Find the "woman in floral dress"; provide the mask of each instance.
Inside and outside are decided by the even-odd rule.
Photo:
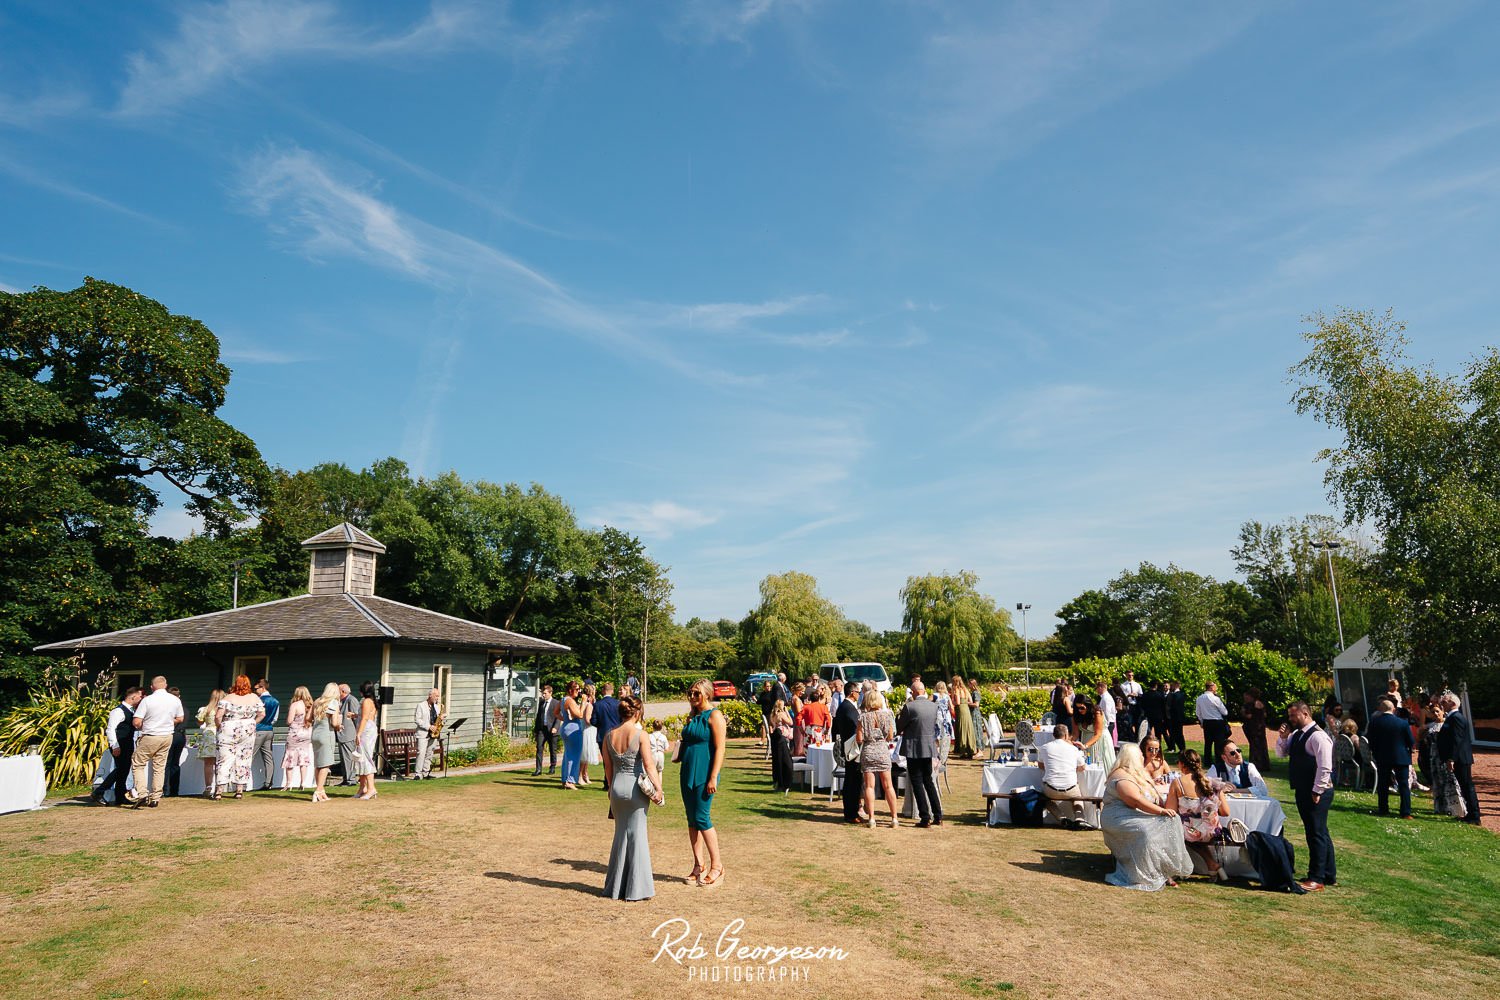
[[[265,707],[260,698],[252,694],[250,680],[246,675],[236,677],[231,692],[220,700],[215,719],[218,756],[214,799],[219,799],[224,791],[232,789],[235,798],[242,798],[244,790],[250,787],[256,723],[265,715]]]
[[[1228,881],[1212,847],[1220,839],[1221,817],[1228,817],[1230,810],[1224,792],[1232,786],[1204,774],[1200,754],[1188,748],[1179,755],[1180,776],[1171,785],[1165,805],[1176,812],[1182,821],[1183,834],[1188,850],[1202,859],[1211,876],[1220,881]]]
[[[312,742],[312,726],[315,720],[312,715],[313,702],[307,687],[301,685],[295,689],[292,701],[287,712],[288,733],[283,760],[283,787],[290,789],[311,788],[314,784],[314,762]]]
[[[954,718],[952,702],[947,692],[948,688],[945,681],[940,680],[935,684],[933,700],[936,708],[936,739],[939,759],[943,764],[947,761],[954,737]]]

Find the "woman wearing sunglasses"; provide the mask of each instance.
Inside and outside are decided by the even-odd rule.
[[[726,735],[725,716],[715,708],[711,681],[700,678],[689,690],[690,717],[682,729],[676,760],[680,760],[680,788],[686,814],[695,865],[687,880],[701,886],[717,885],[724,878],[717,835],[712,823],[711,808],[724,758]]]

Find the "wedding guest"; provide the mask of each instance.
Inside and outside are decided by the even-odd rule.
[[[1336,884],[1336,860],[1333,843],[1328,830],[1328,816],[1334,797],[1332,766],[1333,740],[1326,731],[1317,727],[1306,702],[1298,701],[1288,707],[1288,723],[1281,726],[1276,746],[1277,754],[1289,759],[1289,780],[1306,835],[1309,859],[1308,876],[1300,882],[1305,891],[1320,891],[1326,886]]]
[[[314,755],[312,743],[312,732],[315,718],[312,712],[313,702],[307,686],[297,686],[286,714],[288,730],[282,765],[283,774],[282,787],[296,789],[314,787]]]
[[[358,736],[357,723],[361,708],[361,701],[352,691],[348,684],[340,683],[339,688],[341,698],[339,712],[343,725],[336,732],[342,774],[340,787],[354,786],[358,772],[357,758],[358,752]]]
[[[1439,745],[1443,725],[1446,720],[1446,713],[1440,700],[1434,699],[1427,711],[1427,727],[1422,739],[1430,758],[1430,783],[1434,811],[1438,814],[1463,819],[1467,816],[1467,808],[1454,774],[1447,769],[1442,760]]]
[[[562,707],[560,735],[563,741],[563,751],[561,781],[564,788],[572,790],[578,788],[583,752],[582,744],[585,710],[580,701],[581,687],[578,681],[572,679],[566,686]]]
[[[1228,880],[1214,851],[1213,844],[1220,836],[1220,817],[1229,815],[1228,801],[1223,787],[1204,773],[1201,756],[1194,750],[1186,749],[1179,756],[1180,775],[1169,788],[1166,806],[1179,816],[1188,851],[1202,859],[1211,876],[1222,883]]]
[[[1119,739],[1117,722],[1118,718],[1118,704],[1105,681],[1099,681],[1096,686],[1096,707],[1102,716],[1107,736],[1112,749],[1118,745]],[[1111,757],[1111,770],[1113,762],[1113,757]]]
[[[1481,816],[1472,775],[1473,754],[1472,749],[1472,726],[1462,710],[1460,699],[1451,692],[1445,692],[1441,700],[1446,716],[1439,733],[1438,748],[1441,765],[1456,781],[1466,808],[1466,814],[1463,821],[1475,825],[1481,825]]]
[[[315,780],[312,803],[327,801],[326,781],[336,758],[336,737],[343,724],[340,706],[342,699],[339,686],[331,682],[326,685],[319,699],[314,703],[311,711],[312,725],[311,742]]]
[[[1147,721],[1149,734],[1164,740],[1167,738],[1168,729],[1167,722],[1167,694],[1164,683],[1156,679],[1147,692],[1141,696],[1138,706],[1139,712]]]
[[[532,731],[536,750],[534,776],[541,776],[544,748],[547,753],[549,763],[548,774],[555,773],[557,762],[557,747],[558,741],[556,717],[560,710],[560,704],[552,696],[552,685],[544,684],[541,689]]]
[[[970,711],[976,735],[976,747],[982,743],[987,747],[986,731],[983,723],[981,690],[977,678],[970,678],[968,682]]]
[[[218,757],[214,792],[212,796],[217,801],[227,789],[239,800],[252,785],[257,722],[263,718],[266,710],[262,699],[253,694],[248,676],[240,675],[235,678],[230,693],[220,699],[215,718]]]
[[[1224,752],[1211,768],[1212,777],[1241,791],[1248,791],[1260,798],[1270,798],[1269,791],[1259,770],[1254,764],[1243,759],[1243,755],[1237,744],[1231,740],[1225,746]]]
[[[1411,726],[1403,719],[1395,714],[1395,703],[1387,696],[1377,700],[1377,711],[1370,721],[1367,730],[1376,767],[1377,815],[1389,815],[1389,796],[1393,784],[1399,797],[1399,818],[1408,820],[1412,818],[1411,806],[1410,769],[1414,743]]]
[[[650,725],[651,731],[649,742],[658,774],[664,774],[666,755],[670,747],[670,740],[664,729],[664,724],[662,718],[652,719]]]
[[[1165,759],[1162,750],[1161,737],[1153,734],[1146,737],[1140,745],[1143,757],[1145,771],[1156,786],[1163,802],[1168,788],[1176,776],[1176,771]]]
[[[963,679],[956,675],[951,678],[949,694],[953,701],[953,708],[956,738],[953,751],[962,759],[972,759],[977,751],[977,736],[970,704],[969,690]]]
[[[890,744],[896,737],[894,716],[888,708],[881,693],[872,686],[866,689],[862,697],[860,722],[857,732],[857,741],[860,747],[860,759],[864,782],[864,803],[870,828],[875,828],[876,822],[874,811],[875,787],[878,778],[883,787],[883,794],[890,811],[891,827],[899,827],[896,799],[891,772]]]
[[[1106,774],[1114,768],[1115,752],[1110,738],[1105,716],[1101,708],[1090,704],[1086,698],[1080,697],[1075,700],[1075,721],[1076,737],[1081,749],[1095,765],[1102,767]]]
[[[107,790],[113,790],[112,804],[118,806],[126,804],[127,783],[131,775],[130,763],[133,756],[136,731],[134,725],[135,712],[144,695],[140,686],[131,685],[127,687],[121,700],[109,714],[106,724],[106,737],[112,769],[91,795],[94,802],[102,803]]]
[[[933,702],[937,712],[937,758],[940,766],[946,765],[955,735],[953,707],[946,682],[939,679],[934,686]]]
[[[589,683],[584,685],[582,696],[583,718],[582,753],[578,783],[582,785],[590,785],[589,766],[602,762],[597,741],[598,731],[594,724],[596,688],[594,684]]]
[[[862,767],[858,749],[852,754],[847,752],[849,741],[854,738],[859,726],[860,713],[858,708],[859,688],[855,682],[846,682],[844,686],[844,697],[832,723],[833,737],[843,756],[844,775],[842,789],[843,818],[846,823],[859,824],[864,784]]]
[[[824,701],[824,692],[820,685],[812,690],[797,719],[801,725],[808,741],[819,744],[825,740],[831,725],[831,715]]]
[[[1066,702],[1067,690],[1065,679],[1059,678],[1055,683],[1050,696],[1050,709],[1054,718],[1054,725],[1058,722],[1065,722],[1067,718],[1071,716],[1071,708]]]
[[[755,696],[755,700],[760,709],[762,718],[762,727],[761,732],[763,743],[769,743],[769,719],[773,709],[778,700],[775,691],[775,686],[771,680],[765,680],[762,685],[762,690]]]
[[[1127,742],[1121,745],[1116,765],[1107,777],[1100,820],[1104,843],[1116,860],[1115,870],[1104,877],[1108,884],[1151,892],[1177,884],[1176,880],[1192,873],[1192,866],[1176,811],[1163,803],[1155,783],[1144,765],[1140,748]]]
[[[611,899],[642,900],[655,896],[647,823],[647,811],[650,803],[663,804],[661,777],[639,724],[642,702],[632,694],[626,693],[616,701],[615,711],[617,720],[604,744],[603,764],[615,829],[605,880],[605,892]],[[650,782],[651,794],[647,793],[639,784],[642,774]]]
[[[378,687],[374,681],[366,681],[361,685],[359,713],[356,728],[357,740],[356,770],[360,787],[355,799],[371,800],[379,795],[376,788],[376,757],[378,718]]]
[[[153,808],[159,805],[165,786],[167,762],[177,723],[181,721],[185,714],[181,701],[168,691],[165,677],[157,676],[151,682],[151,693],[142,699],[131,722],[137,732],[131,759],[134,794],[127,793],[127,800]],[[148,765],[150,770],[148,791]]]
[[[1210,680],[1195,702],[1196,713],[1204,735],[1204,749],[1200,759],[1207,760],[1215,760],[1221,755],[1224,746],[1230,736],[1227,707],[1217,694],[1217,684]]]
[[[1037,748],[1037,767],[1042,770],[1042,795],[1046,802],[1046,808],[1063,827],[1069,829],[1092,829],[1087,819],[1077,777],[1087,769],[1084,756],[1078,745],[1069,738],[1070,732],[1067,725],[1059,723],[1053,727],[1054,739]]]
[[[713,826],[711,810],[713,797],[717,790],[726,747],[726,720],[714,704],[712,682],[700,678],[689,690],[690,715],[683,728],[678,745],[678,758],[680,762],[680,789],[687,818],[690,843],[696,865],[687,880],[702,886],[716,886],[724,876],[717,833]],[[705,852],[709,866],[704,871]]]
[[[264,714],[256,724],[254,741],[255,757],[260,762],[264,777],[263,791],[273,788],[274,766],[274,729],[280,718],[280,702],[270,694],[268,682],[262,677],[255,682],[254,691],[263,704]]]
[[[608,739],[610,731],[621,722],[618,699],[614,696],[615,688],[613,683],[605,682],[602,686],[602,695],[594,705],[592,722],[597,731],[597,739],[601,748]]]
[[[1184,731],[1185,719],[1186,693],[1179,682],[1174,680],[1170,682],[1166,698],[1167,714],[1167,739],[1164,745],[1168,751],[1175,750],[1179,752],[1185,749]]]
[[[166,797],[179,797],[182,758],[186,748],[187,738],[185,717],[176,722],[167,761],[166,785],[165,792]],[[171,685],[167,691],[181,703],[180,688]]]
[[[216,785],[215,779],[216,761],[218,756],[215,719],[219,702],[225,693],[222,689],[214,688],[206,705],[200,708],[195,716],[199,724],[197,740],[197,753],[203,767],[204,798],[211,798]]]
[[[919,816],[918,829],[942,825],[943,812],[942,804],[933,775],[933,759],[937,752],[935,734],[937,726],[937,711],[932,701],[927,698],[925,688],[920,679],[912,683],[913,697],[904,704],[896,721],[896,729],[902,738],[902,756],[906,758],[907,775]]]
[[[771,756],[773,785],[777,791],[786,792],[790,790],[794,782],[795,775],[791,751],[794,723],[785,704],[777,700],[769,718],[769,731],[771,743]]]
[[[1261,690],[1257,687],[1249,687],[1242,698],[1241,719],[1250,761],[1257,768],[1263,771],[1269,769],[1270,764],[1266,734],[1268,715],[1268,708]]]
[[[1134,679],[1133,671],[1127,669],[1124,680],[1118,685],[1123,698],[1120,708],[1120,713],[1124,720],[1128,740],[1135,741],[1138,727],[1143,715],[1140,709],[1140,700],[1144,694],[1143,686]]]

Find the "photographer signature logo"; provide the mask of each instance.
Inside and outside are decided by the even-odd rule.
[[[737,917],[725,925],[710,945],[705,942],[703,933],[694,931],[689,921],[678,916],[660,923],[652,932],[652,939],[659,944],[651,962],[656,963],[664,959],[686,968],[690,981],[738,983],[745,982],[809,982],[813,963],[845,960],[851,956],[844,949],[834,946],[781,945],[768,942],[746,941],[744,936],[745,920]]]

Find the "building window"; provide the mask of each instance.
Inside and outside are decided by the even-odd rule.
[[[446,708],[450,705],[451,676],[452,668],[450,664],[434,664],[433,669],[433,682],[432,686],[440,692],[440,704]]]
[[[241,656],[234,659],[234,676],[244,675],[248,677],[253,687],[260,680],[268,679],[269,661],[268,656]]]

